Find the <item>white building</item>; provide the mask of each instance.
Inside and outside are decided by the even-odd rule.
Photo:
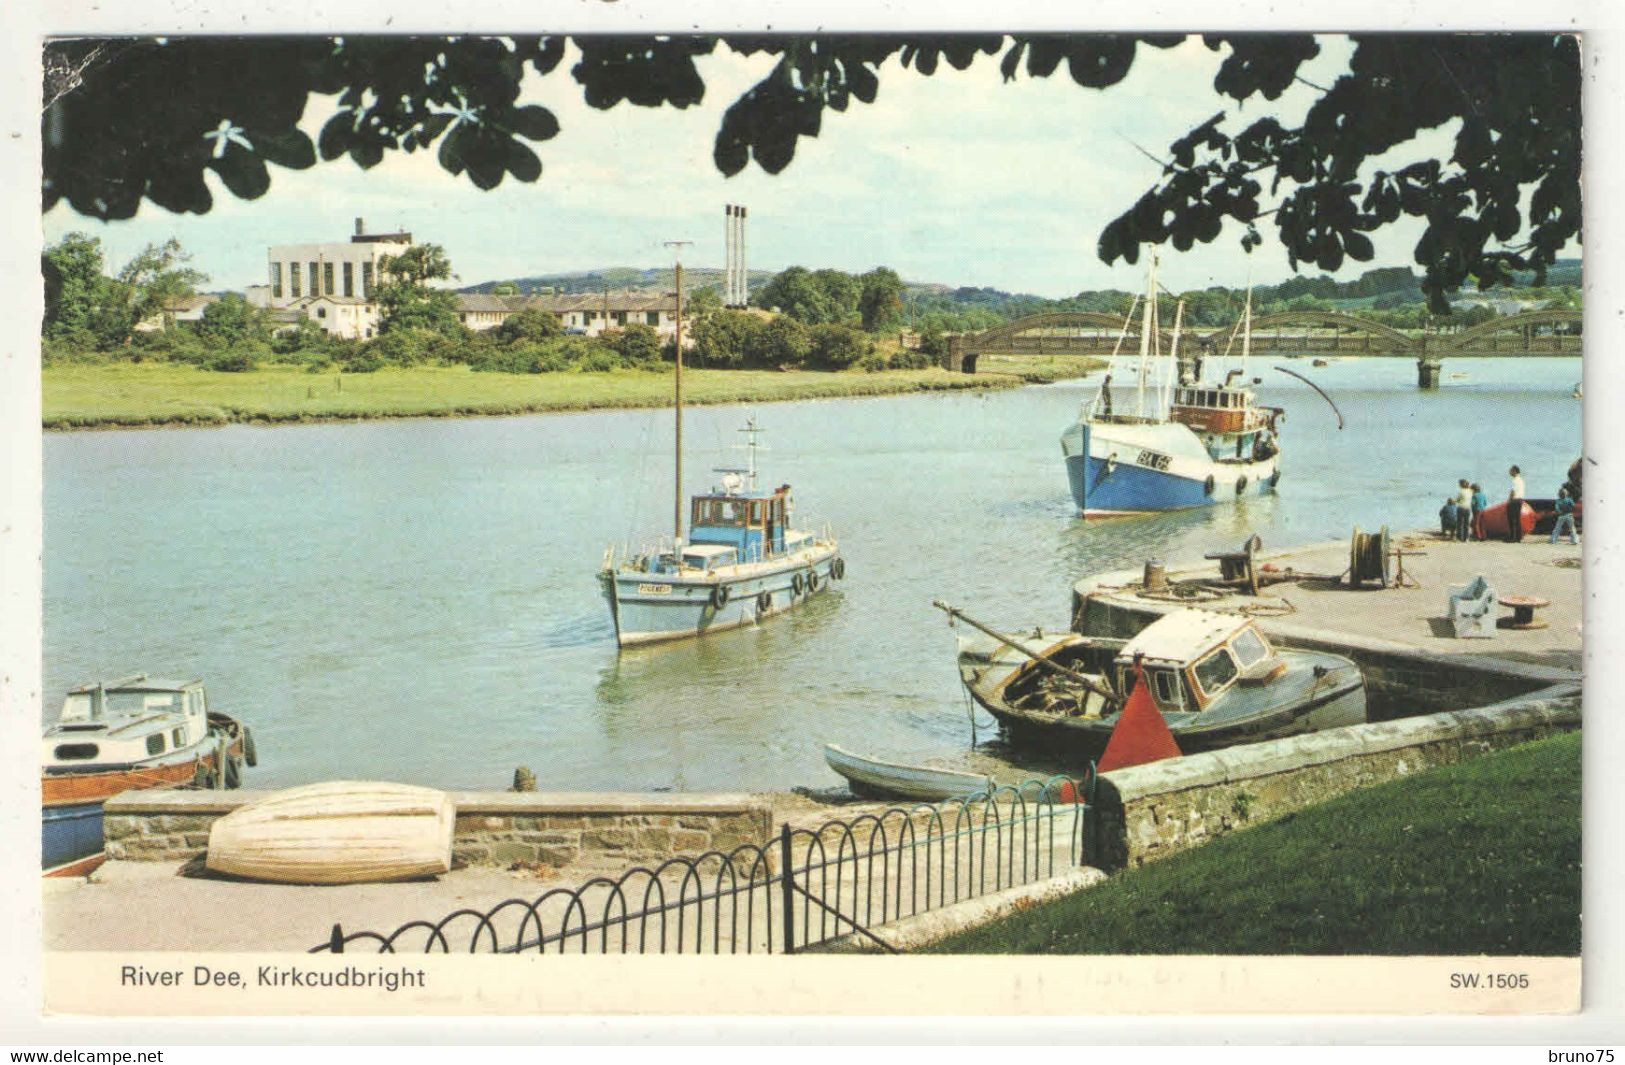
[[[471,331],[483,331],[496,327],[513,315],[525,310],[545,311],[558,317],[566,331],[592,336],[636,324],[653,328],[662,341],[670,341],[676,333],[676,305],[674,295],[622,292],[603,294],[504,296],[476,293],[459,295],[459,318]],[[691,344],[691,338],[685,335],[685,348]]]
[[[386,256],[399,255],[413,244],[412,235],[406,232],[367,234],[363,218],[356,218],[355,233],[348,242],[305,243],[273,246],[268,249],[268,295],[265,305],[272,309],[294,308],[336,335],[364,339],[377,333],[378,313],[371,296],[382,275],[379,262]]]

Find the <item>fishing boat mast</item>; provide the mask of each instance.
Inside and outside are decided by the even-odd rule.
[[[676,302],[675,325],[674,419],[675,433],[674,449],[675,457],[674,490],[674,552],[680,548],[683,534],[682,429],[683,300],[681,253],[683,247],[693,242],[685,240],[664,241],[666,246],[674,249]]]
[[[1153,333],[1156,327],[1156,278],[1157,256],[1154,249],[1150,254],[1148,286],[1146,299],[1144,305],[1140,341],[1140,358],[1138,372],[1137,399],[1137,416],[1144,418],[1145,412],[1145,395],[1150,352],[1153,341]]]

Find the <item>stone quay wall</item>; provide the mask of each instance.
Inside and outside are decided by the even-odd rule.
[[[579,862],[606,859],[631,864],[767,842],[774,828],[770,809],[760,798],[741,795],[683,795],[611,793],[449,792],[458,813],[452,851],[458,865],[533,863],[559,868]],[[263,791],[193,791],[152,789],[126,792],[107,800],[104,809],[104,836],[108,858],[153,861],[188,860],[206,852],[210,827],[217,818],[273,792]]]
[[[1092,817],[1089,863],[1107,870],[1135,867],[1344,793],[1581,726],[1581,698],[1576,694],[1550,699],[1524,698],[1484,707],[1366,724],[1214,751],[1107,773],[1099,778]]]

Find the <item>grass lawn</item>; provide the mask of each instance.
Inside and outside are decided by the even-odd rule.
[[[977,373],[1011,374],[1031,383],[1043,383],[1084,377],[1107,365],[1107,359],[1084,356],[1048,355],[1000,355],[989,354],[978,357]]]
[[[1098,887],[1041,905],[933,945],[933,953],[1437,955],[1578,955],[1580,950],[1580,734],[1576,731],[1358,791],[1114,877]]]
[[[382,370],[368,374],[308,373],[297,367],[271,366],[244,373],[213,372],[168,362],[46,366],[42,373],[44,426],[50,428],[469,415],[510,414],[550,411],[662,406],[672,402],[672,374],[630,370],[605,373],[502,374],[473,372],[464,367],[424,367]],[[1004,375],[961,375],[934,368],[925,370],[833,373],[805,371],[684,370],[685,400],[699,405],[890,394],[947,389],[1009,387],[1020,381]]]

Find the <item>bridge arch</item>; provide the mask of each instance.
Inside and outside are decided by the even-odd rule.
[[[1442,338],[1444,350],[1450,351],[1481,347],[1496,334],[1546,326],[1571,325],[1583,323],[1583,311],[1563,308],[1549,308],[1524,311],[1513,315],[1491,319],[1452,335]]]
[[[1305,309],[1293,310],[1257,316],[1252,319],[1252,329],[1255,333],[1293,326],[1303,326],[1344,329],[1363,332],[1387,342],[1384,347],[1400,353],[1407,353],[1419,348],[1417,339],[1389,326],[1345,313]],[[1232,337],[1239,338],[1242,322],[1238,322],[1199,336],[1200,342],[1216,347],[1230,343]]]
[[[1065,327],[1088,327],[1119,332],[1124,328],[1124,316],[1101,312],[1079,311],[1052,311],[1026,316],[965,337],[965,350],[967,354],[995,350],[1018,335],[1037,329]],[[1138,335],[1138,321],[1129,323],[1129,333]]]

